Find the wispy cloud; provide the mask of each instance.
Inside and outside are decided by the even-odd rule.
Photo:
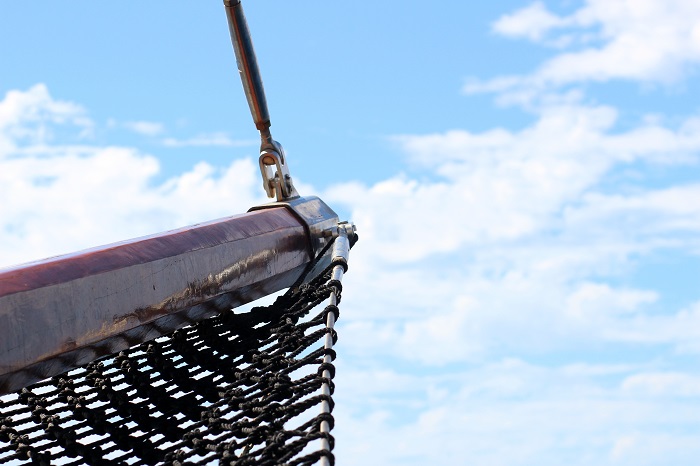
[[[549,11],[543,3],[538,1],[513,13],[504,15],[493,24],[492,29],[498,33],[510,37],[517,38],[524,37],[535,42],[541,42],[552,31],[576,24],[572,17],[561,17]]]
[[[139,134],[147,136],[156,136],[162,134],[165,130],[165,126],[161,123],[157,122],[143,121],[130,121],[128,122],[124,122],[123,126],[128,129]]]
[[[241,140],[233,139],[227,134],[223,132],[201,133],[189,138],[165,137],[161,137],[160,141],[163,146],[174,148],[199,147],[242,147],[254,145],[257,141],[249,140]],[[138,134],[151,137],[162,136],[166,133],[166,128],[163,123],[143,120],[120,122],[112,119],[108,121],[108,127],[121,127]]]
[[[249,140],[239,140],[231,139],[227,134],[218,132],[220,133],[214,133],[202,134],[186,139],[166,138],[162,140],[163,146],[176,148],[183,147],[196,147],[211,146],[234,147],[242,147],[254,145],[257,141]]]
[[[336,423],[335,436],[345,441],[337,443],[336,455],[340,458],[353,458],[353,464],[397,464],[413,466],[429,464],[528,465],[632,465],[693,464],[700,451],[697,435],[698,378],[690,375],[641,369],[637,376],[625,371],[612,375],[572,374],[566,367],[531,364],[516,358],[505,358],[487,364],[471,366],[464,370],[419,377],[407,377],[399,372],[377,366],[358,371],[339,363],[337,386],[347,388],[337,396],[335,415],[343,421]],[[373,406],[369,414],[360,415],[367,405]]]
[[[700,4],[694,0],[673,0],[665,2],[646,0],[637,2],[586,0],[583,6],[568,15],[558,15],[548,10],[541,1],[499,18],[492,26],[495,33],[514,38],[526,38],[534,42],[559,48],[561,51],[545,61],[531,74],[503,76],[485,80],[470,78],[462,90],[468,94],[488,92],[500,94],[504,103],[521,103],[529,101],[560,86],[588,82],[604,82],[612,80],[636,81],[662,84],[677,82],[700,64]]]

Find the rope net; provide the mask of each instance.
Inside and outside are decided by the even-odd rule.
[[[331,345],[338,339],[332,325],[338,317],[341,286],[335,265],[307,284],[294,286],[269,306],[252,308],[248,313],[227,312],[79,368],[0,397],[0,464],[125,465],[182,464],[261,465],[309,465],[318,462],[333,464],[333,438],[328,431],[333,427],[332,400],[335,353]],[[324,300],[330,303],[319,311]]]

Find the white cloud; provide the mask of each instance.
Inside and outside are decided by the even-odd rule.
[[[124,127],[139,134],[147,136],[156,136],[163,133],[165,129],[164,125],[158,122],[142,121],[132,121],[123,123]]]
[[[89,134],[94,124],[87,116],[83,108],[71,102],[57,101],[51,98],[45,85],[37,84],[25,92],[14,90],[8,91],[0,104],[0,158],[10,153],[18,144],[29,143],[36,145],[45,144],[51,141],[53,137],[52,125],[69,124],[73,125],[79,130],[77,136],[83,137]]]
[[[676,166],[697,170],[700,151],[700,119],[690,115],[673,128],[650,116],[628,130],[618,130],[619,109],[584,104],[581,92],[559,95],[555,87],[564,82],[535,76],[497,78],[484,84],[494,91],[507,91],[512,102],[528,103],[536,96],[535,121],[518,132],[500,128],[478,133],[462,130],[396,138],[421,178],[403,174],[369,186],[354,182],[328,190],[324,199],[348,203],[360,228],[361,242],[351,255],[351,270],[346,279],[348,289],[361,290],[345,296],[339,329],[345,362],[337,383],[362,396],[339,395],[338,458],[353,458],[344,464],[598,464],[691,464],[700,450],[698,439],[697,378],[676,355],[700,352],[700,300],[681,309],[665,306],[663,293],[655,288],[614,285],[650,254],[671,250],[689,260],[700,250],[700,184],[690,181],[650,187],[645,178],[654,171]],[[510,24],[500,24],[512,34],[552,44],[552,31],[597,24],[592,20],[558,20],[540,5]],[[556,369],[507,358],[515,354],[523,358],[568,361]],[[579,45],[592,39],[582,33],[566,43]],[[621,184],[602,186],[614,174]],[[698,290],[683,290],[698,299]]]
[[[536,122],[518,131],[496,129],[480,133],[458,130],[422,136],[403,136],[395,138],[421,175],[420,181],[405,174],[367,186],[355,182],[332,188],[322,196],[331,203],[346,203],[360,228],[361,244],[352,254],[349,287],[361,290],[366,297],[351,294],[345,299],[354,312],[342,324],[350,342],[348,352],[361,359],[382,352],[394,360],[434,367],[464,362],[476,363],[497,355],[516,354],[541,355],[553,350],[567,350],[611,343],[677,346],[677,350],[692,351],[689,332],[678,323],[686,311],[668,308],[665,315],[652,318],[651,308],[664,299],[658,290],[612,285],[607,280],[623,277],[642,258],[656,251],[672,249],[682,254],[700,249],[696,234],[700,229],[700,184],[645,188],[644,179],[626,178],[620,167],[634,165],[641,174],[662,167],[697,167],[700,148],[700,131],[695,116],[669,128],[652,119],[624,132],[616,129],[618,111],[610,107],[560,103],[542,108]],[[613,173],[625,179],[624,187],[602,192],[601,183]]]
[[[700,63],[700,4],[694,0],[672,0],[668,1],[586,0],[584,5],[568,15],[556,15],[539,2],[502,17],[493,24],[494,32],[511,37],[523,37],[534,41],[556,46],[564,50],[544,62],[531,74],[500,77],[485,81],[471,80],[464,87],[465,93],[494,92],[506,94],[504,102],[527,101],[560,85],[590,81],[601,82],[617,79],[657,83],[677,82]]]
[[[395,371],[373,368],[354,371],[344,366],[339,367],[335,434],[344,441],[337,446],[337,459],[345,464],[406,464],[546,465],[633,464],[692,464],[700,449],[694,430],[698,427],[697,378],[666,372],[658,373],[632,367],[588,366],[585,372],[572,373],[569,367],[535,365],[511,358],[454,371],[412,378]],[[648,380],[654,385],[661,378],[671,390],[663,395],[646,389]],[[674,393],[673,380],[693,388],[680,399],[669,398]],[[365,405],[376,407],[370,415],[365,414]]]
[[[700,376],[683,373],[673,372],[653,372],[651,373],[641,373],[629,376],[623,381],[621,386],[623,390],[629,391],[638,394],[643,394],[653,396],[665,396],[700,397]]]
[[[66,132],[81,132],[88,121],[82,108],[74,104],[53,99],[44,86],[36,86],[25,92],[12,90],[0,104],[0,169],[0,242],[2,249],[0,264],[8,265],[164,230],[238,213],[265,200],[259,193],[257,168],[250,159],[238,160],[223,168],[216,168],[204,162],[197,164],[192,170],[156,185],[153,180],[160,170],[158,159],[131,148],[64,145],[47,137],[56,129]]]
[[[224,133],[211,133],[207,134],[201,134],[191,138],[186,139],[166,138],[161,141],[167,147],[198,147],[211,146],[234,147],[250,146],[255,144],[255,141],[247,140],[234,140]]]
[[[658,298],[656,293],[648,291],[617,289],[616,291],[606,284],[594,283],[583,283],[568,296],[564,311],[570,318],[581,320],[584,325],[599,323],[598,315],[609,315],[624,314],[638,311],[641,305],[655,302]]]
[[[578,223],[576,228],[583,228],[584,216],[619,215],[624,211],[666,221],[653,227],[671,229],[682,224],[690,226],[698,223],[697,185],[692,185],[626,195],[607,196],[596,192],[595,186],[615,168],[630,163],[672,165],[697,164],[700,147],[700,129],[697,118],[689,118],[675,129],[648,123],[625,132],[614,131],[618,111],[606,106],[558,105],[543,109],[537,121],[520,131],[497,129],[477,134],[462,130],[419,136],[402,136],[395,138],[418,169],[439,178],[433,181],[418,181],[402,175],[368,186],[352,183],[332,189],[325,195],[332,201],[348,203],[353,209],[353,218],[362,225],[363,237],[370,239],[371,256],[390,263],[412,262],[438,254],[447,254],[469,245],[484,245],[520,240],[558,228],[563,228],[562,222]],[[426,241],[437,228],[440,232],[440,241]]]
[[[595,193],[584,195],[580,206],[567,209],[566,215],[567,221],[582,228],[589,228],[584,225],[593,225],[598,226],[607,221],[625,222],[627,229],[635,231],[638,236],[660,235],[666,233],[666,240],[671,239],[674,232],[700,233],[700,184],[688,184],[629,195],[606,195]],[[700,246],[700,241],[687,241],[688,245]]]
[[[375,271],[365,279],[350,274],[346,278],[349,289],[361,290],[345,298],[344,304],[350,312],[343,316],[342,328],[344,351],[352,358],[363,360],[377,354],[403,364],[419,364],[423,367],[442,367],[460,363],[476,364],[500,355],[517,354],[530,357],[540,357],[554,351],[573,351],[612,343],[633,344],[649,347],[659,344],[677,345],[679,350],[696,337],[697,318],[683,310],[669,311],[668,315],[650,317],[650,306],[659,300],[658,292],[650,290],[615,287],[599,282],[580,283],[565,267],[537,274],[532,264],[507,263],[508,272],[502,278],[481,274],[477,266],[458,260],[458,264],[446,263],[442,268],[449,268],[450,273],[439,273],[425,267],[413,269],[414,279],[409,280],[406,273],[400,273],[395,283],[386,277],[391,273]],[[355,253],[352,259],[354,266],[360,260]]]
[[[571,23],[565,19],[550,12],[543,3],[538,1],[511,14],[504,15],[493,24],[493,30],[498,33],[507,36],[516,38],[521,37],[525,37],[533,41],[539,41],[543,39],[546,33],[553,29],[563,27]]]
[[[618,341],[647,344],[665,344],[675,346],[677,353],[700,353],[700,347],[700,301],[696,301],[686,308],[682,309],[675,313],[658,315],[650,314],[640,314],[626,321],[624,325],[606,329],[607,338]]]

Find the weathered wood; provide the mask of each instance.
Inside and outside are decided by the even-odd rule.
[[[76,253],[44,260],[0,271],[0,393],[11,391],[36,381],[172,331],[183,326],[290,286],[311,259],[318,238],[312,238],[309,226],[294,209],[275,207]],[[337,216],[315,197],[310,203],[300,202],[317,219],[311,223],[323,221],[337,222]]]

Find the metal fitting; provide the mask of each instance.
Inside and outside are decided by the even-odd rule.
[[[284,201],[300,197],[293,185],[292,179],[287,165],[284,150],[278,142],[271,140],[262,142],[259,160],[260,169],[263,180],[263,186],[269,198],[275,198],[279,201]]]
[[[321,233],[324,238],[333,238],[337,237],[342,234],[346,236],[350,236],[357,231],[355,224],[351,222],[345,221],[340,221],[337,225],[330,227],[326,229]]]

